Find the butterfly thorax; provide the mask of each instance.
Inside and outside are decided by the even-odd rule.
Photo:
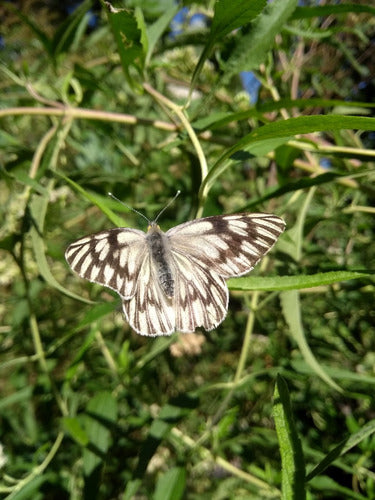
[[[168,257],[170,254],[170,248],[169,241],[166,235],[162,232],[157,224],[151,223],[148,228],[148,232],[146,238],[151,258],[156,269],[158,281],[163,292],[170,298],[174,296],[174,281]]]

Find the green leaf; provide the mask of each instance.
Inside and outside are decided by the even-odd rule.
[[[136,494],[138,490],[142,484],[142,481],[139,479],[133,479],[135,480],[128,481],[123,495],[120,500],[132,500],[136,498]]]
[[[144,64],[147,52],[147,36],[140,9],[133,10],[129,9],[116,9],[108,2],[101,0],[107,13],[108,18],[117,46],[123,70],[128,83],[133,90],[141,91],[141,85],[135,80],[130,71],[131,68],[135,69],[139,75],[143,75]]]
[[[181,467],[174,467],[161,476],[158,480],[156,486],[155,492],[153,496],[153,500],[179,500],[183,495],[185,489],[186,481],[186,470]]]
[[[308,177],[300,179],[296,181],[290,182],[285,184],[280,187],[268,190],[263,196],[254,199],[241,208],[241,211],[248,211],[252,206],[260,205],[268,200],[279,197],[290,192],[294,192],[301,189],[305,189],[316,186],[324,184],[329,183],[338,178],[347,176],[349,173],[331,171],[318,175],[315,177]]]
[[[30,211],[35,224],[30,230],[33,249],[37,265],[40,273],[48,284],[66,295],[79,301],[91,304],[93,302],[83,298],[83,297],[75,294],[64,287],[56,280],[50,269],[45,252],[45,243],[42,234],[44,223],[49,197],[49,191],[45,191],[44,196],[33,196],[30,203]]]
[[[266,0],[254,0],[250,2],[245,2],[242,0],[219,0],[215,2],[214,9],[214,16],[212,20],[211,29],[207,44],[216,42],[233,31],[249,23],[259,15],[266,5]]]
[[[137,361],[136,368],[137,371],[141,371],[148,364],[162,353],[166,351],[169,347],[176,339],[176,335],[170,335],[172,336],[167,336],[156,338],[154,342],[151,345],[148,351]]]
[[[148,435],[146,439],[142,445],[139,456],[137,467],[135,473],[135,477],[138,478],[143,477],[144,474],[151,459],[154,455],[157,449],[160,444],[166,437],[172,428],[173,424],[168,423],[158,419],[157,419],[152,422]]]
[[[43,186],[36,180],[30,177],[25,171],[21,170],[15,170],[14,172],[13,170],[11,176],[19,182],[25,185],[30,187],[37,193],[43,195],[48,195],[48,193],[47,189]]]
[[[68,16],[64,22],[60,24],[51,41],[51,46],[54,58],[58,57],[59,55],[68,51],[72,48],[77,47],[78,44],[83,35],[88,22],[88,18],[87,11],[92,7],[92,0],[85,0],[76,7],[72,13]]]
[[[152,25],[147,28],[148,48],[146,57],[145,66],[147,66],[151,58],[154,49],[161,36],[165,31],[180,8],[180,7],[176,2],[176,4],[168,8]]]
[[[368,278],[373,275],[367,272],[347,271],[333,271],[324,273],[318,273],[311,275],[285,276],[269,277],[254,277],[250,276],[234,278],[227,280],[228,287],[232,290],[245,291],[255,291],[253,290],[269,291],[295,290],[327,285],[354,279]]]
[[[22,148],[22,145],[19,138],[11,134],[4,130],[0,130],[0,148],[3,150],[12,148],[19,149],[17,148]],[[9,70],[7,71],[3,71],[9,75],[9,73],[12,74]],[[0,65],[0,69],[3,70],[3,65]],[[2,167],[3,169],[3,164]]]
[[[251,22],[262,10],[266,4],[266,0],[253,0],[250,2],[245,2],[242,0],[220,0],[215,3],[215,9],[211,27],[207,42],[194,71],[191,82],[191,89],[193,89],[204,64],[211,52],[216,42],[220,40],[234,30],[243,26]]]
[[[69,381],[73,379],[76,375],[78,370],[82,365],[82,361],[86,353],[91,347],[96,338],[97,330],[94,325],[89,331],[82,342],[78,350],[74,353],[74,357],[71,362],[69,367],[66,372],[65,377],[65,381]]]
[[[340,392],[343,392],[340,386],[334,382],[334,380],[325,372],[312,353],[306,339],[302,323],[301,314],[301,307],[299,294],[297,290],[283,291],[280,296],[283,313],[285,319],[287,323],[292,336],[298,345],[302,355],[306,362],[314,371],[318,376],[334,389]]]
[[[138,478],[143,476],[147,468],[149,462],[155,453],[159,445],[169,434],[173,426],[177,424],[181,419],[189,415],[193,409],[195,409],[199,403],[198,398],[193,394],[186,393],[172,399],[161,408],[159,415],[152,423],[147,437],[141,448],[138,462],[135,474]]]
[[[111,440],[110,441],[111,433],[110,428],[116,421],[118,412],[116,399],[107,391],[103,391],[93,397],[89,402],[86,408],[86,412],[84,420],[84,427],[89,439],[90,449],[85,448],[83,455],[83,467],[86,476],[89,476],[102,461],[105,453],[109,448]]]
[[[354,12],[358,13],[365,12],[375,15],[375,7],[371,7],[370,5],[352,4],[351,3],[338,5],[330,4],[318,6],[304,7],[297,7],[292,17],[294,19],[305,19],[313,17],[320,17],[337,15],[345,13],[349,13]]]
[[[68,183],[78,192],[83,195],[86,199],[97,206],[109,219],[112,223],[118,227],[122,227],[126,225],[124,219],[116,215],[113,211],[108,208],[108,197],[104,198],[97,195],[89,192],[76,183],[72,180],[65,176],[59,173],[58,175],[62,178]]]
[[[298,290],[291,290],[287,291],[283,291],[280,296],[283,314],[288,325],[292,336],[297,343],[306,363],[310,365],[319,377],[337,391],[342,392],[342,390],[324,371],[312,353],[306,339],[301,316],[301,311],[300,296]],[[297,262],[301,261],[303,240],[304,236],[303,231],[308,210],[311,203],[316,187],[309,189],[298,215],[296,224],[288,231],[288,235],[291,241],[286,248],[293,259]]]
[[[39,24],[35,22],[28,16],[22,13],[20,9],[14,6],[8,2],[4,2],[2,6],[5,8],[10,10],[22,20],[30,29],[37,39],[38,39],[49,56],[52,56],[53,51],[52,48],[52,43],[50,39],[46,33],[39,28]]]
[[[193,128],[197,131],[202,132],[206,130],[214,130],[223,127],[228,124],[234,122],[238,122],[242,120],[245,120],[257,113],[253,108],[249,110],[234,113],[230,113],[222,111],[212,111],[212,113],[199,119],[195,121],[191,124]]]
[[[371,108],[375,107],[375,103],[370,102],[348,101],[337,99],[309,98],[311,99],[289,99],[285,98],[277,101],[261,102],[257,103],[256,110],[261,113],[266,113],[282,109],[291,109],[294,107],[302,108],[304,109],[314,107],[344,107],[349,109],[352,108]]]
[[[339,457],[342,456],[351,449],[365,439],[366,439],[375,433],[375,418],[362,427],[359,431],[353,434],[343,441],[328,453],[320,463],[307,475],[306,480],[308,481],[315,477],[319,475],[330,465]]]
[[[78,418],[76,417],[62,417],[62,423],[64,428],[75,441],[82,446],[86,446],[89,442],[89,438],[87,432],[83,428]]]
[[[283,137],[287,140],[296,135],[322,131],[334,131],[348,129],[371,130],[375,130],[375,118],[365,117],[343,116],[320,116],[304,116],[276,122],[268,124],[258,128],[245,136],[239,141],[225,152],[215,163],[202,183],[200,190],[201,193],[207,190],[214,182],[229,166],[231,161],[230,159],[238,151],[244,151],[251,152],[254,145],[272,139],[279,137]]]
[[[40,500],[38,496],[42,488],[43,484],[49,480],[49,474],[44,473],[26,482],[24,486],[21,485],[21,487],[18,491],[16,490],[12,493],[6,497],[6,500],[25,500],[36,499]]]
[[[345,486],[341,486],[339,482],[335,480],[330,477],[322,475],[314,478],[310,481],[310,485],[312,489],[316,490],[314,493],[324,499],[329,498],[335,498],[349,500],[369,500],[368,495],[363,495]],[[322,492],[320,496],[318,492]],[[339,480],[341,479],[339,475]]]
[[[284,379],[278,375],[274,393],[274,398],[273,413],[281,457],[282,469],[282,498],[285,500],[302,500],[306,498],[305,485],[305,463],[301,443],[297,432],[292,413],[292,409],[287,385]]]
[[[347,382],[347,390],[358,391],[358,387],[362,385],[375,385],[375,377],[361,373],[357,373],[346,369],[341,369],[336,366],[321,365],[324,371],[334,379],[340,380],[343,382]],[[314,374],[314,371],[306,364],[304,360],[300,359],[295,359],[291,361],[291,366],[295,371],[309,375]],[[350,385],[349,383],[353,383]]]
[[[275,36],[281,31],[288,19],[293,13],[299,0],[274,0],[266,5],[267,6],[261,14],[253,23],[249,32],[239,36],[235,39],[237,43],[236,47],[231,54],[229,60],[223,64],[223,75],[218,84],[221,87],[227,85],[233,77],[242,71],[250,71],[259,67],[259,65],[265,61],[268,53],[275,44]],[[216,91],[216,87],[212,91]]]
[[[305,109],[315,107],[320,107],[329,108],[327,107],[344,108],[347,110],[347,114],[354,107],[353,113],[360,108],[366,109],[375,107],[375,103],[354,101],[348,101],[337,99],[325,99],[321,98],[301,99],[289,99],[285,98],[277,101],[271,101],[267,102],[259,101],[255,108],[252,107],[244,111],[239,111],[234,113],[222,112],[213,112],[207,116],[200,118],[192,123],[192,127],[201,132],[208,130],[214,130],[225,126],[231,123],[247,120],[252,117],[257,117],[264,122],[264,114],[282,109],[289,109],[296,108]],[[335,114],[339,114],[335,109]]]
[[[7,407],[22,403],[22,404],[26,404],[26,402],[30,400],[32,395],[32,387],[28,386],[17,391],[7,396],[4,395],[0,400],[0,411],[4,411]],[[2,366],[3,369],[3,363]]]
[[[74,329],[74,332],[77,332],[97,321],[103,317],[111,313],[116,309],[118,305],[117,300],[112,302],[108,302],[95,304],[95,305],[90,307],[85,314],[78,324]]]
[[[198,403],[198,399],[194,395],[190,394],[183,394],[167,403],[161,408],[158,418],[163,421],[175,423],[190,413],[190,411],[196,407]]]

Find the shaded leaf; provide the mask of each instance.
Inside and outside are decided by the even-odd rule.
[[[108,2],[101,0],[105,7],[110,25],[115,39],[123,70],[128,83],[132,88],[140,90],[141,86],[130,73],[130,68],[134,68],[139,75],[143,75],[144,63],[147,52],[147,38],[140,10],[122,9],[116,9]]]
[[[203,182],[200,189],[201,193],[206,192],[216,179],[230,166],[231,158],[237,152],[243,150],[251,153],[253,145],[272,139],[284,137],[287,140],[296,135],[322,131],[331,131],[347,129],[375,130],[375,118],[366,117],[344,116],[322,116],[306,116],[288,119],[268,124],[258,128],[245,136],[233,146],[227,149],[223,155],[219,158],[210,170]]]
[[[78,418],[76,417],[62,417],[62,423],[64,428],[75,441],[82,446],[86,446],[89,442],[89,438],[86,432],[83,428]]]
[[[241,71],[250,71],[258,68],[260,64],[264,62],[268,53],[275,43],[275,36],[281,31],[289,17],[291,16],[297,5],[297,0],[275,0],[269,2],[259,17],[256,18],[249,31],[236,39],[237,44],[230,57],[223,65],[223,74],[219,84],[220,86],[227,85],[231,79]]]
[[[153,496],[153,500],[179,500],[183,495],[185,487],[186,481],[186,470],[181,467],[174,467],[162,475],[158,480],[156,486],[155,492]]]
[[[215,10],[210,31],[207,42],[194,71],[191,82],[191,90],[195,85],[196,81],[203,67],[203,65],[209,56],[216,42],[221,39],[232,31],[251,22],[262,10],[266,4],[266,0],[252,0],[252,2],[243,2],[243,0],[220,0],[215,3]]]
[[[51,42],[51,47],[55,58],[64,53],[70,50],[72,46],[77,44],[83,35],[88,22],[87,16],[87,12],[92,5],[92,0],[85,0],[79,4],[74,10],[60,25],[56,31]]]
[[[86,413],[84,421],[84,427],[89,439],[90,449],[85,448],[83,455],[83,464],[85,475],[89,476],[100,463],[103,459],[104,453],[108,450],[111,440],[110,426],[116,422],[117,416],[117,401],[109,392],[103,391],[93,397],[89,402],[86,408]]]

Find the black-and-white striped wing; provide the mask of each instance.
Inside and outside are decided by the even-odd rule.
[[[184,223],[163,233],[154,222],[150,224],[148,234],[132,229],[119,228],[101,232],[78,240],[67,248],[65,257],[72,269],[83,278],[110,287],[121,296],[125,315],[131,327],[139,334],[153,336],[170,334],[175,331],[192,332],[200,326],[210,331],[224,320],[228,309],[228,289],[224,279],[242,275],[252,270],[259,260],[270,250],[285,227],[285,222],[274,214],[240,214],[208,217]]]
[[[225,278],[239,276],[251,271],[258,262],[273,246],[285,227],[285,222],[279,217],[271,214],[257,213],[242,213],[238,214],[208,217],[187,222],[170,229],[166,234],[170,240],[172,252],[174,254],[187,256],[191,261],[191,266],[196,262]]]
[[[152,261],[151,256],[148,254],[140,269],[135,287],[135,292],[132,298],[128,300],[123,300],[122,304],[124,313],[126,318],[133,330],[142,335],[156,336],[159,335],[171,335],[175,330],[175,304],[173,299],[166,296],[160,286],[155,266]]]
[[[180,253],[174,253],[173,257],[176,263],[175,284],[175,310],[176,330],[183,332],[194,332],[198,327],[202,327],[209,331],[219,325],[224,319],[227,313],[229,296],[228,289],[224,279],[213,268],[212,270],[206,265],[195,259],[190,255],[184,255]]]
[[[145,233],[136,229],[116,228],[107,231],[103,231],[80,239],[68,246],[65,253],[65,258],[70,266],[79,276],[88,280],[108,287],[112,289],[125,299],[134,296],[140,270],[148,256],[148,250]]]
[[[252,270],[257,263],[273,246],[285,227],[284,221],[275,215],[259,213],[251,214],[243,213],[234,215],[214,216],[190,221],[170,229],[166,234],[170,241],[173,258],[176,263],[175,312],[177,330],[185,332],[193,332],[198,327],[203,327],[207,330],[213,329],[224,320],[228,309],[228,289],[224,279],[245,274]]]

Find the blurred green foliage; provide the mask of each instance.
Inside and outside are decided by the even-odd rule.
[[[109,4],[86,1],[67,16],[56,3],[29,1],[20,10],[7,1],[1,5],[2,41],[0,68],[0,216],[1,349],[0,368],[0,491],[4,498],[85,498],[222,499],[297,498],[375,498],[374,453],[375,318],[373,272],[375,268],[374,203],[375,120],[373,116],[375,10],[369,2],[298,7],[296,0],[252,1],[226,0],[177,4],[168,0]],[[287,229],[272,252],[250,276],[229,282],[232,292],[227,319],[214,331],[147,339],[132,332],[121,315],[117,294],[74,277],[63,259],[66,246],[76,238],[116,225],[145,228],[143,219],[106,196],[109,191],[151,219],[179,189],[183,192],[159,221],[165,230],[192,217],[250,210],[276,213],[286,218]],[[238,74],[252,69],[261,86],[256,104],[251,103]],[[185,17],[173,18],[185,4]]]

